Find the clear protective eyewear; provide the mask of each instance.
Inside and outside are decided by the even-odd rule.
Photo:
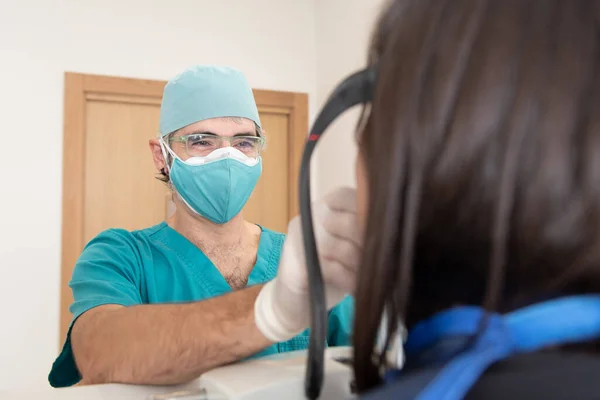
[[[257,158],[264,147],[265,142],[264,138],[257,136],[235,136],[231,137],[200,133],[198,134],[191,134],[180,136],[172,137],[168,139],[169,145],[174,142],[179,143],[184,143],[186,152],[189,157],[205,157],[213,151],[223,147],[227,141],[228,145],[240,151],[250,158]]]

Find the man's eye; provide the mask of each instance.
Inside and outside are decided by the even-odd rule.
[[[212,145],[212,142],[207,140],[197,140],[190,143],[195,147],[207,147]]]
[[[237,146],[244,148],[252,147],[253,143],[252,143],[249,141],[242,141],[237,143]]]

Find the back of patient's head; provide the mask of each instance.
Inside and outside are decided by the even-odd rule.
[[[363,389],[376,381],[377,368],[372,356],[376,334],[384,306],[395,316],[402,316],[408,327],[436,312],[457,304],[482,305],[501,312],[563,294],[600,292],[600,0],[399,0],[391,2],[375,28],[369,62],[378,64],[378,82],[371,107],[365,113],[366,123],[359,136],[359,146],[368,184],[365,247],[356,300],[355,352],[358,386]]]

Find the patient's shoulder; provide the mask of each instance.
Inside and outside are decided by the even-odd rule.
[[[594,354],[577,353],[554,351],[547,351],[515,356],[493,365],[488,370],[467,395],[466,400],[476,400],[483,399],[490,400],[511,399],[515,400],[541,398],[548,400],[588,399],[597,398],[600,391],[600,381],[597,374],[600,369],[600,357]]]

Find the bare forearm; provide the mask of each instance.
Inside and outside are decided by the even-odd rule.
[[[195,378],[209,369],[238,360],[257,352],[271,344],[256,327],[254,320],[254,302],[261,287],[257,286],[223,296],[195,303],[181,304],[147,305],[123,308],[101,312],[94,315],[79,329],[76,323],[72,336],[74,353],[85,383],[116,382],[142,384],[173,384],[185,382]]]

